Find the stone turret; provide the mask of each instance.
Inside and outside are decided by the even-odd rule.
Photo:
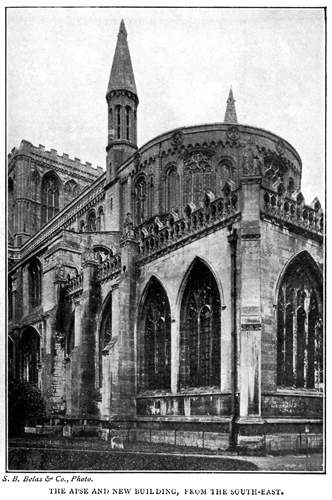
[[[108,181],[112,181],[117,176],[117,168],[130,156],[134,153],[137,148],[137,132],[136,113],[139,100],[138,99],[134,75],[127,40],[127,33],[124,22],[122,19],[120,26],[106,96],[108,111],[108,141],[106,149],[107,151],[107,173]]]

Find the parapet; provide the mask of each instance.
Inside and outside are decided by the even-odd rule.
[[[18,148],[14,147],[8,155],[8,160],[11,161],[14,156],[18,154],[26,154],[31,156],[35,156],[40,159],[42,158],[46,160],[54,161],[72,169],[77,173],[81,173],[87,175],[92,178],[98,178],[103,173],[103,169],[99,166],[93,167],[90,162],[83,163],[80,159],[76,157],[73,159],[66,153],[59,154],[57,150],[52,148],[50,150],[46,150],[45,146],[41,144],[35,146],[30,142],[23,139]]]

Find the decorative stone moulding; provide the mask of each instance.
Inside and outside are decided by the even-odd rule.
[[[164,251],[169,251],[172,246],[180,244],[181,245],[200,237],[207,231],[213,231],[232,222],[239,214],[237,190],[232,192],[228,189],[226,189],[223,197],[212,201],[207,193],[206,201],[208,202],[197,208],[193,203],[187,204],[184,210],[184,217],[178,220],[171,219],[170,214],[163,219],[158,219],[158,225],[153,222],[149,221],[136,228],[136,233],[139,245],[139,255],[138,260],[143,260]]]
[[[281,183],[278,191],[275,191],[264,189],[263,194],[263,208],[262,213],[277,222],[282,223],[288,223],[290,227],[302,229],[322,238],[324,227],[324,216],[322,211],[320,205],[316,204],[316,209],[304,204],[304,199],[302,193],[298,193],[295,199],[284,195],[285,192]]]
[[[98,262],[98,260],[96,254],[93,249],[88,249],[82,253],[82,265],[93,264],[97,264]]]
[[[99,264],[97,274],[97,280],[102,282],[110,279],[120,273],[121,269],[121,254],[118,254],[107,257],[106,260]]]
[[[77,294],[83,291],[83,274],[82,272],[74,276],[69,278],[65,284],[66,290],[66,291],[68,295]]]

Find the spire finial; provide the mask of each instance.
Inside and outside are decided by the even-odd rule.
[[[133,70],[127,40],[127,33],[123,18],[120,24],[118,35],[117,43],[114,55],[107,92],[107,96],[112,90],[126,90],[137,96],[137,92],[135,82]]]
[[[127,37],[127,33],[125,25],[124,20],[122,19],[120,24],[118,36],[123,35]]]
[[[226,113],[225,111],[224,123],[233,124],[237,124],[237,118],[235,106],[235,100],[233,96],[232,85],[230,88],[229,95],[227,100]]]

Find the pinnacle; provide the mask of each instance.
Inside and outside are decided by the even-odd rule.
[[[122,19],[120,24],[118,36],[121,35],[127,36],[127,33],[125,25],[124,20]]]
[[[120,25],[118,35],[117,43],[115,51],[108,85],[107,94],[114,90],[127,90],[137,95],[136,87],[129,49],[127,41],[127,33],[123,19],[122,18]]]
[[[230,86],[229,97],[228,95],[226,110],[224,119],[224,123],[233,124],[237,124],[237,118],[235,104],[235,100],[233,96],[232,86],[231,88]]]

